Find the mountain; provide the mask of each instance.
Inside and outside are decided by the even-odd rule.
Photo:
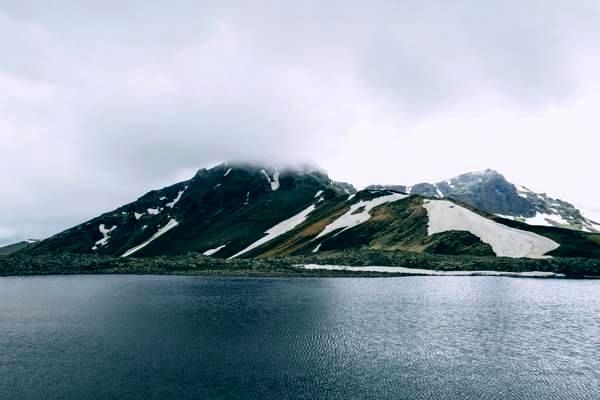
[[[228,242],[227,248],[221,253],[232,254],[262,235],[265,230],[298,212],[315,199],[315,193],[323,201],[342,194],[347,196],[356,190],[350,185],[333,182],[325,173],[313,168],[279,170],[274,168],[240,163],[232,163],[198,171],[193,178],[159,190],[151,191],[135,201],[54,236],[40,243],[32,251],[38,253],[52,251],[61,251],[107,255],[166,255],[179,254],[191,251],[207,252]]]
[[[438,254],[542,258],[547,256],[600,258],[600,235],[552,227],[534,226],[486,213],[458,200],[433,198],[386,189],[355,191],[352,186],[332,181],[324,172],[314,169],[284,169],[229,162],[210,169],[201,169],[192,179],[158,190],[149,192],[137,200],[38,243],[27,251],[33,254],[63,252],[130,257],[185,254],[193,252],[220,258],[247,258],[313,254],[326,251],[372,250]]]
[[[516,185],[507,181],[505,177],[496,171],[489,169],[483,171],[466,173],[434,184],[428,183],[420,183],[410,187],[399,185],[373,185],[367,189],[388,189],[435,198],[451,198],[492,214],[533,225],[553,226],[578,230],[595,233],[600,233],[600,221],[596,221],[588,217],[580,210],[568,202],[550,197],[544,193],[537,193],[521,185]]]
[[[0,256],[3,255],[7,255],[12,254],[27,247],[28,247],[33,244],[38,242],[38,240],[30,239],[16,243],[0,247]]]

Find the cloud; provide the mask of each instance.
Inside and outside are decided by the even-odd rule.
[[[432,2],[347,1],[319,2],[210,2],[176,1],[168,5],[135,1],[87,3],[65,0],[41,7],[38,2],[23,1],[0,5],[0,50],[5,56],[0,67],[0,172],[7,180],[0,203],[0,222],[7,238],[44,236],[119,205],[154,187],[168,184],[195,169],[227,159],[259,159],[277,162],[310,161],[333,171],[337,176],[365,185],[367,181],[412,182],[487,166],[504,170],[512,178],[572,200],[600,204],[600,190],[590,187],[598,139],[592,128],[599,123],[591,109],[600,81],[596,76],[600,38],[600,8],[595,1],[562,1]]]

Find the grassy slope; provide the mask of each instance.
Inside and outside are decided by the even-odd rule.
[[[494,255],[490,246],[482,242],[472,234],[465,232],[452,232],[442,233],[431,236],[427,236],[427,212],[422,206],[422,197],[414,196],[378,207],[371,211],[372,217],[367,222],[342,232],[332,232],[323,238],[316,239],[316,235],[327,225],[348,211],[351,204],[363,200],[367,200],[376,196],[368,192],[363,192],[351,202],[346,202],[347,196],[339,196],[321,209],[312,213],[307,221],[296,229],[270,242],[250,253],[246,256],[268,257],[286,255],[311,254],[315,247],[320,243],[320,251],[337,250],[365,249],[391,251],[404,251],[446,254]]]
[[[311,213],[305,222],[294,229],[266,244],[248,253],[247,256],[265,258],[265,257],[286,256],[300,252],[303,253],[310,253],[320,242],[315,240],[316,236],[329,224],[349,210],[350,206],[346,200],[348,195],[340,195],[329,201],[319,205],[317,209]]]

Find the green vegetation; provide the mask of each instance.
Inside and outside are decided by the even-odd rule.
[[[8,255],[14,253],[32,245],[34,242],[33,243],[28,241],[22,241],[20,242],[1,247],[0,248],[0,256],[4,255]]]

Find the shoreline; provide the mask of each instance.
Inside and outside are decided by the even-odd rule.
[[[388,271],[372,270],[374,271],[355,269],[356,268],[370,268],[368,267],[336,266],[328,266],[338,268],[326,269],[319,266],[312,268],[295,267],[289,271],[241,270],[205,270],[201,271],[195,270],[138,272],[134,271],[104,271],[100,272],[92,271],[80,271],[57,273],[0,274],[0,278],[4,278],[79,276],[114,276],[118,275],[141,276],[221,277],[226,278],[296,278],[300,279],[309,278],[390,278],[413,277],[436,277],[440,278],[451,277],[463,277],[467,278],[478,277],[499,277],[504,278],[566,280],[599,280],[600,276],[567,277],[563,274],[545,273],[539,271],[519,272],[497,271],[441,271],[433,270],[429,273]],[[398,268],[377,266],[374,268]]]
[[[119,274],[148,275],[180,275],[274,277],[390,277],[413,276],[499,276],[553,279],[600,279],[600,259],[576,259],[558,258],[539,260],[460,256],[447,256],[393,252],[349,251],[344,252],[330,252],[317,255],[307,255],[227,260],[196,254],[168,256],[117,258],[106,256],[66,253],[50,253],[38,255],[18,254],[0,257],[0,276]]]

